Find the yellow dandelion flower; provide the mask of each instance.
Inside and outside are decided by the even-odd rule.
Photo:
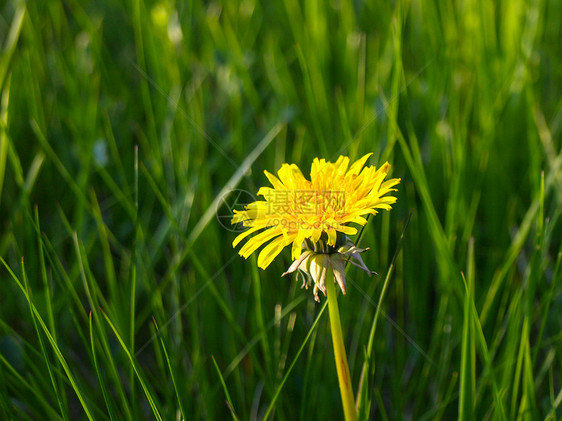
[[[305,274],[312,270],[321,277],[321,269],[316,270],[317,263],[327,264],[321,256],[304,256],[303,249],[319,254],[336,254],[357,258],[363,250],[355,248],[346,236],[357,234],[357,229],[349,224],[366,225],[365,215],[377,213],[377,209],[390,210],[396,198],[388,195],[401,180],[397,178],[384,180],[390,169],[390,163],[386,163],[379,168],[373,166],[363,167],[371,154],[367,154],[351,165],[348,157],[340,156],[334,163],[321,159],[315,158],[311,166],[309,181],[295,164],[283,164],[277,173],[277,177],[265,170],[265,174],[272,186],[260,188],[258,192],[265,200],[256,201],[246,206],[244,211],[234,211],[232,223],[241,223],[249,229],[237,236],[233,243],[234,248],[244,239],[254,234],[239,251],[240,255],[246,258],[265,244],[258,257],[258,266],[264,270],[285,247],[292,244],[292,260],[301,262],[292,270],[301,269]],[[317,282],[317,276],[312,276],[316,286],[322,290],[321,284]],[[329,265],[339,269],[342,264],[338,261]],[[366,268],[359,256],[360,266]],[[344,292],[346,287],[338,280]],[[335,269],[336,279],[340,271]]]

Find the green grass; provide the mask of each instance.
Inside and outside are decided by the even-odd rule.
[[[283,252],[266,271],[257,268],[254,255],[245,262],[230,245],[236,236],[215,213],[225,216],[239,189],[254,194],[267,182],[262,170],[276,171],[283,162],[294,162],[306,171],[315,156],[335,160],[340,153],[355,158],[372,151],[371,164],[393,163],[392,176],[402,178],[393,210],[372,218],[360,237],[367,265],[379,273],[370,279],[352,266],[348,271],[348,294],[338,298],[354,390],[360,394],[363,419],[462,420],[553,420],[562,418],[562,133],[562,4],[556,0],[343,2],[155,1],[13,1],[0,2],[0,378],[0,419],[190,420],[260,419],[278,420],[343,419],[325,302],[319,304],[294,280],[279,276],[290,265],[290,251]],[[394,255],[410,213],[411,218],[394,261]]]

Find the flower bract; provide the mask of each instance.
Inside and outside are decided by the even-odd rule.
[[[297,275],[297,281],[299,271],[303,277],[303,282],[301,288],[307,288],[314,283],[313,293],[316,301],[320,302],[318,291],[322,291],[326,296],[326,288],[325,283],[328,270],[332,270],[334,274],[334,279],[340,287],[341,291],[345,294],[347,288],[345,278],[345,257],[349,258],[349,262],[357,266],[367,272],[369,276],[372,274],[363,261],[360,254],[368,249],[361,249],[355,246],[352,241],[346,238],[344,244],[331,253],[323,253],[310,250],[307,244],[306,249],[298,259],[294,261],[288,269],[282,276],[292,273],[298,270]]]

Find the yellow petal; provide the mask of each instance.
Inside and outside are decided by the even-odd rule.
[[[347,175],[355,175],[359,174],[364,165],[367,160],[372,154],[373,153],[368,153],[354,163],[350,168],[347,173]]]
[[[283,164],[277,173],[279,178],[284,185],[286,189],[300,189],[304,188],[304,184],[306,184],[306,180],[297,166],[293,164]]]
[[[245,206],[245,211],[240,211],[234,210],[234,215],[231,221],[232,224],[249,220],[255,220],[264,218],[269,212],[270,206],[267,202],[263,201],[256,201]]]
[[[281,182],[276,176],[272,174],[267,171],[264,171],[264,173],[268,179],[275,189],[284,190],[285,188],[285,186]]]
[[[350,160],[348,157],[340,156],[336,162],[335,166],[337,175],[345,175],[349,165]]]
[[[249,257],[250,255],[262,245],[267,242],[274,237],[282,235],[281,229],[275,228],[270,228],[248,240],[246,244],[240,249],[239,254],[245,258]]]
[[[366,219],[359,215],[352,215],[348,216],[341,221],[344,223],[356,223],[363,226],[366,225],[367,221]],[[365,212],[361,211],[361,215],[362,214]]]
[[[314,229],[310,238],[311,238],[312,242],[315,243],[319,240],[323,231],[321,228],[319,229]]]
[[[314,180],[319,172],[324,171],[325,165],[326,167],[326,163],[325,159],[322,159],[314,158],[313,162],[311,166],[311,171],[310,173],[311,179],[314,183]]]
[[[386,181],[381,185],[380,190],[385,190],[389,189],[394,186],[400,183],[402,179],[398,178],[394,178]]]
[[[347,235],[353,235],[357,234],[357,230],[356,228],[343,225],[341,225],[336,229],[341,232],[342,232]]]
[[[246,220],[249,219],[247,212],[243,211],[234,210],[234,214],[232,220],[231,219],[231,224],[235,224]]]
[[[397,199],[396,197],[390,196],[385,196],[385,197],[378,199],[377,204],[374,206],[378,208],[385,206],[385,208],[388,207],[390,208],[391,207],[387,205],[390,205],[396,203]]]
[[[233,247],[236,247],[240,242],[242,240],[248,236],[249,235],[263,228],[264,227],[257,226],[259,227],[252,227],[249,229],[243,232],[236,237],[232,244]]]
[[[275,193],[275,189],[274,188],[266,187],[262,187],[258,190],[257,194],[262,196],[267,200],[272,197]]]
[[[285,246],[285,240],[282,236],[270,242],[260,253],[258,257],[258,266],[265,270],[278,254],[282,251]]]
[[[335,246],[336,241],[337,237],[337,232],[334,228],[330,227],[326,230],[328,237],[328,245],[333,246]]]
[[[302,248],[302,244],[305,238],[306,234],[307,233],[303,230],[299,230],[294,241],[293,240],[292,255],[292,259],[295,260],[299,258],[301,253]]]

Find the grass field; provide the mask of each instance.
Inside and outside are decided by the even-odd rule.
[[[325,298],[319,305],[295,280],[280,276],[292,261],[288,248],[265,271],[257,267],[255,254],[245,261],[232,246],[237,230],[228,223],[232,205],[238,209],[267,182],[263,170],[274,172],[285,162],[296,163],[306,174],[315,156],[333,160],[342,154],[354,159],[372,151],[371,165],[393,164],[392,176],[402,179],[392,211],[373,216],[359,238],[367,265],[379,273],[371,278],[349,265],[347,295],[338,298],[354,391],[365,363],[371,375],[363,390],[361,417],[380,420],[553,420],[562,418],[562,3],[556,0],[464,1],[269,1],[84,0],[18,1],[0,1],[0,418],[4,420],[142,420],[343,420]]]

